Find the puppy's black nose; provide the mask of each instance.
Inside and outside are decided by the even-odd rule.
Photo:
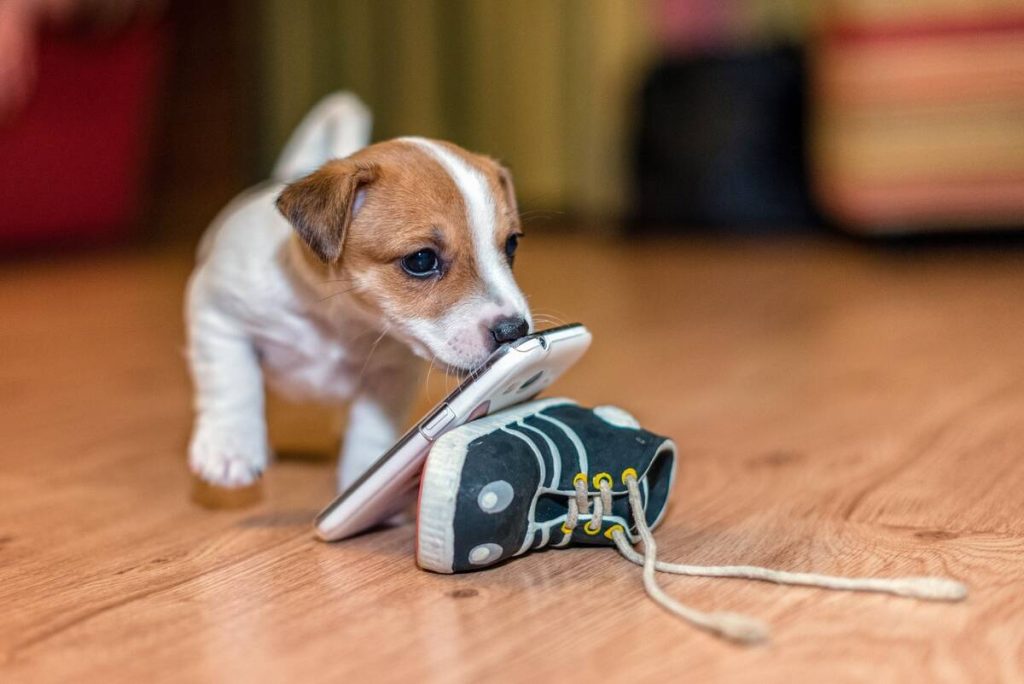
[[[499,319],[491,326],[490,331],[493,337],[498,344],[514,341],[528,334],[529,328],[528,324],[523,317],[515,317]]]

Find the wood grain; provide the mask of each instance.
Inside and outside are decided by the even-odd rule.
[[[313,541],[309,520],[333,492],[331,419],[313,441],[306,410],[274,411],[275,440],[328,454],[322,459],[283,459],[266,475],[262,502],[241,510],[207,511],[192,502],[183,453],[189,425],[189,393],[181,352],[180,292],[190,264],[186,252],[123,253],[0,266],[0,431],[0,681],[427,681],[450,682],[549,680],[788,682],[794,681],[973,682],[1024,680],[1024,326],[1022,253],[987,251],[872,251],[851,244],[641,243],[530,235],[517,266],[537,312],[586,322],[596,334],[592,352],[556,389],[584,403],[619,403],[681,445],[681,470],[669,517],[658,534],[664,558],[700,563],[754,563],[787,569],[863,575],[948,574],[968,581],[973,592],[965,605],[934,604],[725,580],[665,578],[669,592],[695,606],[748,613],[773,625],[771,645],[745,649],[723,643],[668,618],[643,595],[639,572],[608,549],[540,552],[491,571],[449,578],[420,572],[413,563],[413,528],[408,524],[331,546]],[[423,401],[444,391],[445,382],[435,373]]]

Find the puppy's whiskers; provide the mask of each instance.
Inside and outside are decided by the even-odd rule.
[[[390,326],[386,323],[383,330],[373,343],[361,370],[357,384],[358,385],[362,384],[363,377],[366,371],[372,357],[379,344],[386,335]]]
[[[475,377],[484,367],[486,365],[487,359],[484,359],[473,367],[470,370],[467,375],[471,377]]]
[[[554,309],[544,307],[546,308],[532,308],[531,311],[536,315],[543,315],[563,317],[564,316],[564,312]],[[529,296],[527,299],[529,300]]]
[[[556,327],[564,325],[568,322],[565,318],[551,314],[533,311],[532,314],[533,321],[536,329],[539,329],[549,327]]]
[[[445,395],[449,394],[457,385],[457,376],[453,374],[452,369],[449,367],[445,369]],[[453,386],[453,379],[456,382]]]
[[[429,394],[430,386],[430,378],[435,365],[437,361],[437,356],[431,353],[431,358],[430,363],[424,379],[423,389],[424,393]]]
[[[332,293],[318,300],[319,304],[329,299],[350,293],[358,289],[358,286],[354,286],[347,289],[337,292]]]

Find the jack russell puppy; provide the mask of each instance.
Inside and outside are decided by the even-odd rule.
[[[288,396],[331,402],[351,401],[338,476],[339,488],[345,488],[397,440],[415,396],[425,359],[454,372],[468,372],[481,364],[498,345],[530,333],[532,322],[526,299],[513,279],[512,264],[521,232],[513,186],[508,171],[495,161],[448,143],[420,138],[402,138],[368,146],[370,115],[355,96],[335,93],[313,109],[293,135],[275,169],[273,183],[248,191],[230,204],[209,228],[198,249],[198,262],[187,287],[188,360],[194,385],[195,421],[189,447],[189,468],[204,481],[223,487],[245,487],[261,477],[270,457],[264,411],[264,383]]]

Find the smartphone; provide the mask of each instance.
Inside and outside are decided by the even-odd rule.
[[[367,470],[359,479],[343,492],[316,517],[315,527],[317,536],[324,541],[337,541],[356,534],[383,522],[406,507],[415,500],[423,464],[433,442],[444,433],[474,419],[533,398],[571,367],[587,350],[591,341],[591,333],[582,324],[570,324],[532,334],[498,348],[483,365],[435,407]]]

